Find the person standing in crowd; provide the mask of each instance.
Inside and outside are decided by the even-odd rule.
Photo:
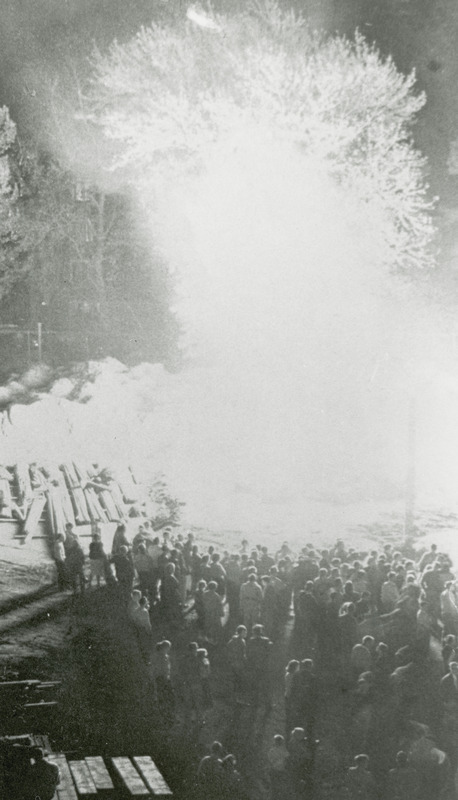
[[[447,581],[440,596],[440,603],[441,617],[444,628],[444,633],[458,636],[458,608],[455,590],[455,585],[454,581]]]
[[[203,720],[203,705],[202,690],[199,671],[199,663],[197,652],[199,648],[197,642],[191,642],[188,646],[187,650],[181,663],[181,685],[183,697],[184,713],[184,724],[186,731],[194,725],[199,728]]]
[[[197,652],[198,666],[198,672],[200,684],[203,708],[207,710],[213,707],[213,700],[211,688],[211,667],[208,652],[205,648],[198,648]]]
[[[271,707],[271,659],[272,643],[268,637],[264,636],[264,628],[260,623],[253,626],[252,634],[247,643],[247,676],[253,703],[255,707],[264,706],[269,711]]]
[[[84,572],[85,556],[82,548],[76,536],[72,532],[67,537],[65,546],[66,552],[66,566],[70,582],[75,595],[85,593],[86,580]]]
[[[291,680],[290,698],[291,708],[294,710],[296,726],[303,728],[307,731],[307,738],[312,741],[314,740],[317,709],[319,704],[319,682],[314,670],[314,663],[312,659],[305,659],[300,662],[299,669],[293,673]]]
[[[111,555],[114,556],[118,555],[122,546],[126,547],[129,552],[130,545],[126,535],[126,528],[124,524],[119,524],[116,529],[113,538]]]
[[[222,599],[217,590],[218,589],[216,581],[211,580],[208,584],[207,589],[203,594],[202,598],[204,611],[204,629],[207,640],[214,645],[218,644],[221,638],[222,630],[222,620],[224,616],[224,608]]]
[[[66,555],[64,543],[65,543],[65,538],[63,534],[57,534],[55,538],[53,549],[53,553],[56,566],[57,576],[57,583],[58,591],[65,591],[68,587],[68,582],[69,578],[66,563]]]
[[[94,579],[98,588],[101,586],[101,578],[105,579],[106,571],[106,564],[107,558],[103,546],[100,533],[98,530],[94,530],[91,542],[89,546],[89,557],[90,571],[89,586],[92,586],[92,579]]]
[[[240,592],[240,607],[244,626],[250,631],[253,627],[259,621],[261,613],[263,595],[261,587],[257,581],[255,573],[251,573],[246,581],[241,585]]]
[[[147,597],[142,596],[139,601],[138,609],[133,610],[132,619],[136,628],[141,654],[146,664],[149,664],[151,660],[152,636],[152,629],[149,612],[149,602]]]
[[[219,553],[213,553],[209,565],[209,573],[212,581],[216,582],[217,586],[216,592],[224,599],[226,592],[226,571],[220,561],[220,557]]]
[[[179,583],[175,574],[175,564],[170,562],[165,565],[164,577],[161,584],[161,604],[165,618],[173,624],[179,624],[182,619],[182,612],[180,590]]]
[[[204,634],[205,630],[205,610],[204,595],[207,589],[207,585],[205,580],[199,580],[194,597],[194,609],[196,613],[197,621],[196,623],[197,629],[200,633]]]
[[[385,792],[385,800],[417,800],[419,793],[419,777],[417,772],[408,762],[407,754],[403,751],[399,751],[396,756],[396,766],[389,771],[387,781]]]
[[[311,782],[312,752],[306,737],[304,729],[300,727],[296,727],[291,732],[288,744],[288,750],[287,771],[294,798],[305,798],[309,795],[309,791]]]
[[[33,762],[30,767],[25,782],[24,800],[53,800],[56,794],[56,790],[60,783],[61,778],[59,768],[56,764],[51,763],[45,759],[42,749],[38,747],[34,747],[29,751]]]
[[[135,574],[133,565],[129,555],[127,546],[121,545],[118,550],[118,551],[112,558],[115,569],[116,579],[118,582],[121,592],[122,598],[126,603],[132,592],[134,578]]]
[[[171,642],[166,639],[156,644],[155,674],[156,690],[159,710],[165,725],[170,726],[173,722],[174,718],[175,698],[172,679],[171,651],[172,647]]]
[[[273,738],[273,743],[267,754],[267,759],[269,766],[270,790],[270,796],[269,800],[284,800],[287,796],[287,773],[286,766],[289,758],[289,754],[283,735],[276,734]]]
[[[243,690],[245,681],[247,660],[246,655],[246,646],[247,630],[244,625],[238,625],[236,632],[229,641],[227,645],[228,664],[230,669],[233,691],[236,698],[240,695]]]
[[[147,551],[145,544],[142,542],[137,545],[136,551],[133,557],[133,563],[138,575],[139,585],[141,591],[143,595],[147,596],[150,600],[155,598],[154,579],[154,564],[153,560]]]
[[[203,757],[199,764],[197,772],[197,786],[200,792],[201,796],[207,800],[220,800],[222,792],[223,782],[223,773],[222,762],[224,754],[223,748],[220,742],[214,741],[211,746],[209,755]]]
[[[286,735],[288,737],[294,726],[295,714],[295,710],[293,702],[292,690],[293,686],[293,676],[299,671],[300,665],[299,661],[295,659],[291,659],[288,664],[285,671],[284,688],[285,716]]]
[[[345,784],[347,792],[348,800],[376,800],[377,794],[377,787],[373,776],[369,769],[369,757],[365,754],[359,754],[354,757],[354,765],[349,768],[347,772]]]

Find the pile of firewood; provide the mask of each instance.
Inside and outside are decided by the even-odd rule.
[[[12,467],[0,467],[0,519],[16,519],[22,523],[25,537],[35,534],[42,515],[46,512],[52,534],[64,533],[66,523],[77,525],[95,523],[120,522],[129,516],[137,496],[135,479],[130,469],[123,474],[122,481],[116,479],[108,468],[101,468],[96,463],[88,468],[72,462],[56,466],[29,464],[17,464]]]

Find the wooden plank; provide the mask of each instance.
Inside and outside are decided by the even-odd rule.
[[[54,706],[58,705],[58,701],[39,701],[41,702],[32,703],[28,703],[23,705],[23,708],[41,708],[50,709],[48,708]]]
[[[84,760],[77,760],[73,761],[68,761],[69,765],[79,796],[97,796],[97,789],[93,780],[89,769]]]
[[[153,792],[154,796],[172,796],[173,793],[153,761],[150,756],[136,756],[133,759],[147,785]]]
[[[61,754],[50,754],[47,758],[51,763],[55,763],[59,768],[60,774],[60,782],[57,790],[58,800],[78,800],[78,796],[73,782],[72,777],[65,755]]]
[[[37,531],[37,526],[47,501],[45,494],[40,494],[35,496],[28,510],[23,531],[25,541],[29,535],[34,535]]]
[[[110,790],[114,788],[113,783],[104,763],[103,758],[99,756],[94,757],[86,757],[85,760],[88,767],[97,790]]]
[[[149,790],[146,786],[136,769],[128,757],[116,757],[111,759],[114,766],[118,774],[122,780],[125,786],[133,796],[149,796],[150,794]]]

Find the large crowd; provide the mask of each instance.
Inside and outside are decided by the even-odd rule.
[[[229,703],[281,720],[269,741],[262,741],[265,796],[271,800],[310,798],[346,798],[350,800],[450,800],[457,797],[455,776],[458,765],[458,603],[452,560],[433,545],[419,557],[411,547],[386,545],[361,553],[339,541],[328,550],[307,544],[294,554],[286,541],[277,552],[242,541],[238,552],[219,551],[214,547],[200,546],[192,533],[185,535],[168,528],[156,533],[146,519],[130,541],[122,524],[116,529],[110,554],[105,552],[99,531],[95,528],[87,560],[71,524],[54,545],[60,588],[70,584],[76,594],[105,583],[116,586],[137,636],[141,656],[154,677],[158,711],[164,726],[182,725],[192,736],[205,723],[219,675],[213,664],[223,662]],[[238,754],[223,741],[215,741],[198,766],[194,786],[196,798],[251,798],[247,769],[237,766]],[[184,652],[175,653],[175,640],[185,628],[191,635]],[[159,617],[168,632],[166,638],[159,635],[154,621]],[[279,660],[285,675],[278,674]]]

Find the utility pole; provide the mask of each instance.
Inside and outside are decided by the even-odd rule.
[[[406,488],[405,507],[405,535],[407,539],[413,535],[415,527],[414,521],[415,513],[416,487],[416,399],[412,396],[409,401],[408,412],[407,460]]]

